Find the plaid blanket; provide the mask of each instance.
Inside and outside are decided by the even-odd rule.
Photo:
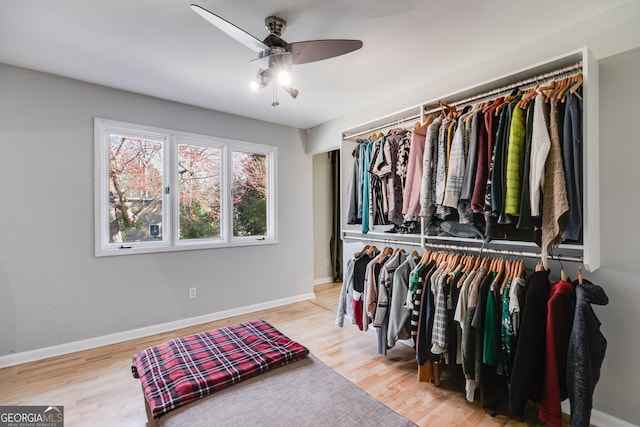
[[[263,319],[246,322],[171,340],[157,346],[151,347],[133,355],[132,373],[135,378],[140,378],[144,393],[154,418],[179,407],[273,368],[304,358],[309,353],[308,349],[284,335]]]

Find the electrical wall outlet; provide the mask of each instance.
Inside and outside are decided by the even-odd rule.
[[[188,289],[188,298],[191,299],[195,299],[197,294],[196,293],[196,288],[194,287]]]

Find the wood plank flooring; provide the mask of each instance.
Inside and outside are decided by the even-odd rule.
[[[399,345],[389,351],[386,356],[378,355],[375,331],[361,332],[353,325],[347,324],[342,328],[336,327],[334,323],[341,283],[316,286],[315,299],[139,339],[36,362],[0,369],[0,405],[64,405],[66,426],[142,427],[146,425],[146,417],[140,383],[132,377],[130,370],[131,355],[145,348],[172,338],[256,318],[266,319],[286,335],[308,347],[314,355],[378,400],[421,426],[458,426],[547,425],[538,421],[535,407],[528,408],[525,419],[516,420],[503,416],[492,417],[486,414],[478,404],[467,402],[461,393],[427,383],[418,383],[414,351],[407,346]]]

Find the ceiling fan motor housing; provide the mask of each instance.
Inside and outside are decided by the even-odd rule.
[[[286,28],[286,21],[280,17],[270,16],[265,19],[265,25],[267,29],[271,34],[275,34],[277,36],[281,36],[284,32]]]

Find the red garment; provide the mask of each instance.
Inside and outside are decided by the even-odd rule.
[[[353,299],[353,314],[357,325],[360,331],[364,330],[363,314],[363,310],[364,304],[361,298],[360,300]]]
[[[575,293],[571,282],[560,280],[551,286],[549,299],[547,303],[546,344],[544,377],[542,393],[542,399],[539,410],[539,419],[555,427],[562,427],[562,420],[561,401],[568,397],[566,382],[566,371],[569,340],[571,333],[575,307]]]

